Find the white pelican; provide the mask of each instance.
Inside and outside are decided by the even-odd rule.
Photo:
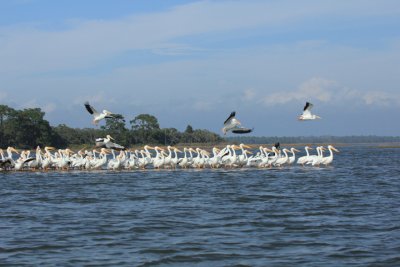
[[[177,167],[179,160],[179,156],[178,158],[177,152],[183,153],[182,152],[182,151],[175,147],[173,147],[173,149],[175,157],[171,158],[170,164],[172,168],[176,168],[176,165]]]
[[[9,166],[10,168],[12,163],[11,159],[7,158],[4,157],[4,153],[2,149],[0,147],[0,153],[1,157],[0,162],[0,170],[7,169]]]
[[[275,166],[279,166],[279,167],[289,162],[289,158],[287,152],[289,152],[291,151],[285,148],[281,151],[283,151],[285,155],[284,157],[279,157],[274,163]]]
[[[212,151],[214,156],[209,159],[209,164],[211,168],[218,168],[221,162],[221,158],[220,151],[217,147],[213,147]]]
[[[299,157],[297,161],[297,164],[302,164],[304,167],[304,163],[305,165],[309,160],[310,159],[309,150],[313,149],[312,148],[308,146],[305,147],[306,155],[306,156]]]
[[[309,120],[321,119],[322,118],[316,115],[312,114],[311,115],[311,110],[313,106],[314,105],[306,101],[306,105],[304,107],[302,115],[301,115],[297,118],[302,121]]]
[[[331,162],[332,164],[333,158],[333,151],[338,152],[340,151],[336,149],[336,148],[331,145],[329,145],[328,148],[329,152],[330,150],[330,155],[326,157],[324,157],[322,158],[321,163],[322,164],[326,166],[330,164]]]
[[[153,148],[155,150],[156,154],[156,155],[153,159],[153,167],[157,169],[160,169],[158,168],[163,167],[165,161],[165,157],[166,153],[165,154],[164,149],[161,148],[157,146]]]
[[[96,141],[96,146],[100,147],[102,146],[106,146],[104,147],[108,149],[121,150],[125,150],[125,147],[113,142],[110,141],[113,140],[115,141],[115,139],[109,135],[106,135],[106,138],[97,138]]]
[[[53,156],[51,154],[50,150],[55,150],[55,148],[53,147],[47,147],[47,146],[44,148],[45,152],[42,163],[42,169],[47,170],[51,167],[51,165],[53,162]]]
[[[93,115],[93,124],[98,125],[98,122],[103,119],[108,118],[112,118],[114,117],[112,112],[105,110],[102,111],[102,113],[99,113],[94,107],[89,104],[89,102],[85,102],[84,105],[86,109],[89,113]]]
[[[225,121],[224,123],[224,127],[221,129],[225,136],[228,131],[232,131],[232,133],[241,134],[248,133],[252,132],[252,129],[241,127],[241,122],[237,119],[235,117],[236,113],[234,110]]]
[[[307,162],[307,164],[311,164],[313,166],[320,166],[321,162],[322,164],[323,155],[323,151],[325,150],[323,146],[320,146],[316,148],[316,149],[318,153],[319,154],[315,157],[313,157],[312,161]]]
[[[183,152],[184,153],[184,157],[179,159],[178,165],[183,168],[187,168],[189,164],[189,161],[187,157],[187,152],[188,150],[185,146]]]
[[[288,164],[293,164],[295,161],[296,157],[295,152],[300,152],[300,151],[294,148],[291,148],[290,152],[292,153],[292,156],[289,157],[289,161]]]
[[[238,146],[240,147],[235,147],[241,149],[241,155],[238,156],[238,162],[241,167],[242,167],[247,164],[248,160],[248,158],[247,154],[253,154],[244,148],[251,149],[251,147],[242,143]]]

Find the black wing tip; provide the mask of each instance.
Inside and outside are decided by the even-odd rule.
[[[307,101],[304,107],[304,111],[308,108],[309,108],[310,105],[313,105],[311,103]]]
[[[235,117],[236,113],[235,111],[232,111],[229,116],[224,122],[225,125],[231,118]]]
[[[239,134],[245,134],[249,133],[253,131],[253,129],[245,128],[240,128],[238,129],[232,130],[232,133]]]
[[[93,114],[94,113],[91,106],[90,105],[88,101],[87,100],[84,104],[85,107],[87,111],[91,114]]]

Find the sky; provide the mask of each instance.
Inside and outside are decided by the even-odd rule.
[[[225,119],[233,110],[244,127],[254,128],[253,136],[385,135],[400,136],[400,2],[396,0],[301,0],[297,1],[241,0],[232,1],[128,0],[68,0],[9,0],[0,2],[0,103],[18,109],[39,107],[46,112],[45,118],[54,126],[64,124],[74,127],[93,127],[90,114],[84,109],[83,102],[88,101],[99,110],[106,109],[123,115],[128,122],[139,114],[148,113],[157,117],[161,127],[172,127],[183,131],[189,123],[194,129],[205,129],[220,133]],[[314,104],[313,112],[323,118],[317,121],[301,122],[297,120],[307,100]]]

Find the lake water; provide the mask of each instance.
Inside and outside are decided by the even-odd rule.
[[[98,171],[94,172],[0,172],[0,265],[71,266],[91,265],[112,266],[400,266],[400,149],[392,148],[378,149],[360,145],[359,147],[339,147],[342,153],[335,155],[333,166],[326,168],[292,166],[280,169],[188,170],[152,170],[121,172]]]

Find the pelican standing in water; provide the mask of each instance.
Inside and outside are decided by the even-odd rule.
[[[336,148],[331,145],[330,146],[329,144],[328,149],[330,153],[330,155],[326,157],[323,157],[321,161],[321,165],[322,164],[326,166],[330,164],[331,162],[332,164],[333,158],[333,151],[338,152],[340,151],[336,149]]]
[[[311,113],[311,110],[313,106],[314,105],[309,102],[306,102],[306,106],[305,104],[302,115],[301,114],[298,118],[298,120],[302,121],[309,120],[321,119],[322,118],[318,116]]]
[[[241,122],[234,116],[236,116],[236,112],[234,110],[225,121],[224,123],[224,127],[221,129],[225,136],[228,131],[232,131],[232,133],[239,134],[249,133],[252,132],[253,129],[252,129],[241,127]]]
[[[90,106],[89,102],[85,102],[84,105],[87,111],[92,115],[93,115],[93,119],[92,123],[97,126],[99,121],[106,118],[112,118],[114,117],[112,112],[105,110],[103,110],[100,114],[91,104]]]

